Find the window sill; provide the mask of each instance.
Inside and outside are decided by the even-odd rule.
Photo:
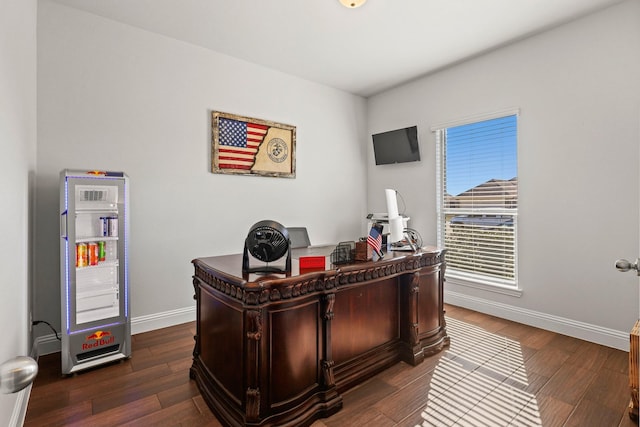
[[[514,286],[487,282],[465,278],[454,274],[449,274],[445,273],[445,279],[446,283],[478,289],[490,292],[503,294],[519,298],[522,296],[523,290],[516,285]]]

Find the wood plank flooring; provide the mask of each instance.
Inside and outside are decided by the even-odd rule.
[[[628,427],[638,425],[629,418],[627,410],[629,400],[628,353],[453,306],[447,305],[447,326],[452,346],[415,367],[400,363],[345,393],[343,409],[331,417],[315,421],[311,427],[365,426],[378,427],[461,426],[465,427],[530,426]],[[32,389],[24,426],[221,426],[202,399],[194,382],[188,378],[196,324],[189,323],[132,336],[132,358],[67,377],[61,377],[59,353],[39,357],[40,371]]]

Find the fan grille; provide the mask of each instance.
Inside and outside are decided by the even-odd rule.
[[[261,221],[252,227],[245,241],[246,247],[253,257],[263,262],[272,262],[284,256],[289,248],[289,240],[288,233],[285,227],[278,223],[273,221]]]

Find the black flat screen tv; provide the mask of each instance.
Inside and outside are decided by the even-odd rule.
[[[372,135],[375,160],[377,166],[378,165],[411,162],[420,160],[420,155],[417,134],[417,126],[404,128]]]

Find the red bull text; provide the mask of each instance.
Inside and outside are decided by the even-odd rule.
[[[112,335],[110,331],[101,331],[99,330],[86,337],[85,341],[82,345],[82,351],[93,349],[107,345],[113,344],[115,341],[115,336]]]

